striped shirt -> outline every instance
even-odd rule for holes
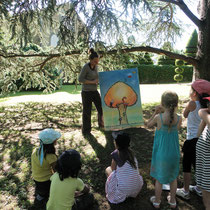
[[[137,168],[138,169],[134,169],[129,163],[130,162],[126,162],[120,167],[117,165],[116,171],[115,169],[107,179],[106,184],[106,189],[105,187],[106,192],[106,196],[109,201],[109,202],[117,204],[122,202],[128,197],[136,197],[140,191],[143,185],[143,180],[140,174],[139,175],[138,164],[136,157],[135,160]]]
[[[198,140],[196,146],[196,180],[197,186],[206,191],[210,192],[210,131],[206,125],[206,127]]]
[[[96,79],[98,79],[98,69],[97,65],[94,69],[91,69],[90,64],[91,63],[86,63],[82,69],[79,75],[79,79],[78,77],[79,82],[83,83],[82,86],[82,91],[97,91],[97,84],[84,84],[85,80],[89,80],[92,81]]]

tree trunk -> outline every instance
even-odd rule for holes
[[[202,22],[200,29],[199,27],[198,38],[198,49],[196,58],[199,60],[198,64],[196,67],[196,73],[197,73],[199,78],[208,80],[209,82],[210,80],[210,3],[208,3],[208,0],[200,0],[200,6],[199,11]]]
[[[119,113],[119,119],[120,125],[128,124],[127,114],[126,113],[127,107],[128,106],[122,103],[117,105]]]

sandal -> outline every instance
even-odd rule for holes
[[[170,202],[171,198],[171,196],[169,194],[167,197],[168,203],[170,206],[170,208],[175,209],[177,204],[176,205],[176,200],[174,203]]]
[[[150,201],[152,204],[154,208],[159,209],[160,207],[160,203],[162,202],[155,202],[156,197],[155,196],[151,196],[153,197],[150,197]]]

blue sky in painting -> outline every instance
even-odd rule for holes
[[[123,82],[130,86],[134,89],[138,96],[138,100],[140,97],[139,86],[138,69],[136,68],[131,68],[133,69],[128,69],[111,71],[103,72],[99,72],[99,80],[101,95],[102,100],[110,87],[114,84],[119,81]],[[141,103],[141,99],[140,101],[139,99],[137,103]],[[102,102],[103,104],[103,99]]]

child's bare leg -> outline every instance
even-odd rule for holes
[[[106,168],[105,171],[106,176],[109,177],[109,176],[112,172],[111,166],[110,166]]]
[[[191,179],[191,173],[187,172],[185,172],[183,173],[184,183],[184,188],[185,192],[189,192],[189,187]]]
[[[157,180],[156,179],[155,186],[155,198],[156,198],[155,202],[160,203],[161,199],[162,189],[162,184]]]
[[[176,179],[170,183],[170,194],[171,200],[170,201],[171,203],[175,203],[176,202],[175,195],[176,197],[177,183],[177,179]]]

